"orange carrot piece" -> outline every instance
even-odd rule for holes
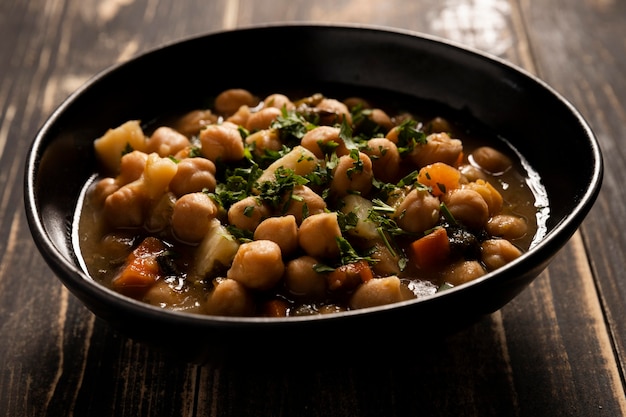
[[[461,151],[455,163],[454,162],[454,167],[456,168],[460,167],[463,163],[464,159],[464,153],[465,152]]]
[[[417,177],[417,181],[422,184],[431,188],[432,195],[439,196],[444,194],[448,191],[459,187],[461,175],[457,169],[451,166],[441,162],[438,162],[422,167],[419,172]]]
[[[366,282],[371,279],[373,279],[373,273],[371,267],[366,261],[362,260],[357,262],[344,265],[337,268],[327,276],[327,281],[329,288],[334,291],[339,290],[352,290],[362,283]]]
[[[373,279],[373,274],[372,270],[370,266],[366,261],[362,260],[355,263],[354,266],[363,283],[364,283],[372,279]]]
[[[142,241],[140,245],[127,257],[125,265],[121,272],[117,277],[113,279],[112,284],[115,289],[130,296],[137,297],[144,293],[146,290],[156,282],[161,274],[157,260],[157,255],[166,249],[163,243],[159,240],[155,238],[150,237]]]
[[[268,317],[286,317],[289,307],[286,301],[278,299],[269,300],[262,305],[262,312],[263,316]]]
[[[410,244],[410,257],[417,266],[422,269],[431,269],[445,262],[448,258],[450,254],[450,247],[446,229],[442,227],[438,227],[429,234],[422,237],[416,240]]]

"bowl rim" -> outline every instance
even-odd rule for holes
[[[604,167],[603,158],[598,140],[589,124],[571,102],[540,78],[526,70],[502,58],[455,41],[417,31],[381,25],[308,21],[304,22],[274,22],[241,26],[236,28],[217,29],[165,42],[144,51],[122,62],[115,63],[95,73],[56,107],[38,130],[27,151],[24,180],[24,200],[28,224],[35,244],[52,270],[70,290],[78,288],[99,300],[142,316],[151,316],[164,321],[231,326],[246,326],[258,324],[281,326],[296,325],[301,322],[345,320],[350,317],[376,314],[385,311],[402,309],[418,304],[428,303],[477,286],[524,265],[529,264],[550,246],[555,245],[560,249],[577,230],[594,203],[602,185]],[[451,48],[517,73],[551,94],[575,117],[586,137],[591,150],[591,159],[594,163],[593,173],[585,190],[570,213],[556,224],[535,246],[518,258],[501,268],[472,281],[425,297],[379,306],[328,314],[296,317],[274,317],[214,316],[163,309],[120,294],[99,283],[80,268],[69,261],[56,247],[49,236],[39,215],[39,204],[35,194],[37,170],[44,148],[45,138],[56,121],[75,99],[99,80],[140,58],[180,44],[212,36],[231,33],[286,28],[320,30],[333,29],[355,31],[382,32],[396,36],[414,37],[434,44],[441,48]]]

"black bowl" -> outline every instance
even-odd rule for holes
[[[218,32],[166,45],[102,72],[69,97],[50,117],[34,139],[27,161],[25,179],[25,203],[30,228],[40,252],[64,285],[97,316],[124,334],[194,362],[212,361],[217,364],[230,359],[273,360],[311,354],[317,358],[349,357],[364,344],[401,347],[417,334],[421,338],[439,337],[454,332],[495,311],[519,294],[546,266],[577,229],[595,201],[601,185],[603,166],[598,144],[588,124],[566,100],[539,79],[503,61],[436,38],[405,31],[371,27],[312,25],[273,25]],[[92,142],[108,129],[131,119],[147,120],[200,104],[205,97],[231,87],[242,87],[254,92],[279,92],[305,89],[311,92],[339,86],[353,91],[374,88],[437,102],[471,115],[507,139],[523,155],[540,176],[551,204],[546,236],[528,252],[505,267],[468,284],[423,299],[331,315],[277,319],[212,317],[166,311],[129,299],[103,287],[82,271],[72,240],[72,222],[81,189],[96,168]]]

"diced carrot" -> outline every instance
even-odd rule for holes
[[[360,277],[362,282],[364,283],[372,279],[373,279],[373,274],[372,270],[370,266],[366,261],[362,260],[357,262],[353,264],[357,272]]]
[[[450,254],[450,247],[446,229],[442,227],[437,227],[430,233],[420,238],[411,243],[409,247],[410,251],[409,254],[412,261],[421,269],[430,269],[443,263],[447,260]]]
[[[157,281],[161,273],[158,265],[157,256],[166,249],[165,245],[159,240],[152,237],[148,237],[127,257],[125,265],[121,272],[117,277],[113,279],[112,284],[115,289],[125,294],[136,298],[142,295],[151,286]]]
[[[464,159],[464,152],[461,151],[454,165],[455,169],[456,168],[460,167],[463,163]]]
[[[273,299],[266,302],[262,304],[262,315],[266,317],[287,317],[288,306],[289,307],[287,302],[283,300],[277,299]]]
[[[417,177],[417,181],[422,184],[431,188],[433,195],[438,196],[444,194],[448,191],[459,187],[461,175],[457,169],[451,166],[441,162],[438,162],[422,167],[419,172]]]
[[[362,283],[369,281],[368,280],[373,279],[373,273],[371,267],[366,261],[362,260],[357,262],[344,265],[337,268],[327,276],[327,281],[329,288],[334,291],[343,290],[352,290]]]

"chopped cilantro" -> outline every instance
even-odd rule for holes
[[[412,119],[407,119],[400,124],[399,127],[398,144],[397,142],[398,149],[401,155],[405,155],[409,153],[419,144],[426,144],[427,142],[426,136],[424,132],[418,129],[418,122]]]
[[[302,115],[295,111],[289,111],[283,108],[280,115],[271,123],[270,128],[273,129],[277,129],[280,133],[281,137],[284,142],[294,138],[299,141],[305,134],[316,126],[305,119]]]
[[[293,170],[281,166],[276,169],[273,181],[266,181],[258,184],[258,190],[260,198],[274,208],[278,208],[284,201],[287,194],[292,192],[295,186],[308,184],[309,180],[302,176],[295,174]]]
[[[342,237],[337,237],[336,240],[340,251],[341,263],[343,265],[354,263],[359,261],[364,260],[371,263],[377,261],[376,259],[359,255],[349,242],[348,240]]]

